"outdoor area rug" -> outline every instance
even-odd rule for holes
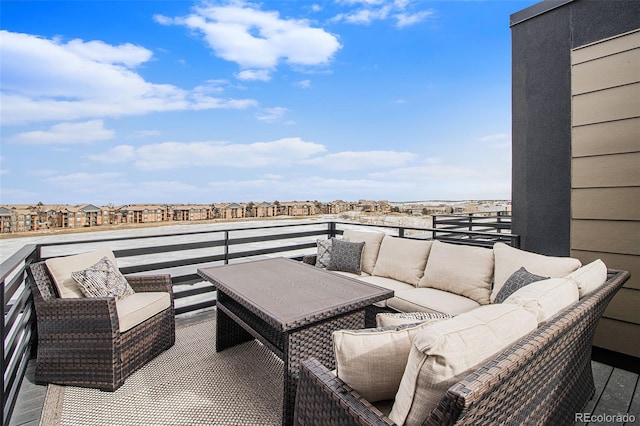
[[[67,425],[72,426],[167,425],[281,425],[283,363],[265,347],[256,341],[249,342],[215,353],[215,319],[176,328],[176,344],[126,379],[122,387],[114,392],[69,386],[49,385],[40,422],[40,426]]]

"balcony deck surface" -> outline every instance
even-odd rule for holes
[[[596,361],[592,361],[596,391],[594,398],[586,404],[584,411],[595,417],[604,415],[614,416],[613,421],[595,422],[578,422],[577,425],[625,425],[640,424],[640,386],[638,374],[610,366]],[[31,360],[27,368],[26,374],[21,386],[17,402],[8,426],[38,426],[43,408],[47,386],[34,384],[35,360]],[[198,321],[214,314],[216,310],[209,310],[190,316],[177,316],[176,321],[177,325],[187,324],[194,321]],[[635,423],[628,423],[616,422],[615,416],[627,414],[635,416]]]

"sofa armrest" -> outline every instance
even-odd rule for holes
[[[316,254],[313,254],[309,255],[305,255],[302,260],[303,262],[304,263],[312,265],[315,265],[316,263],[317,256]]]
[[[171,293],[173,299],[173,289],[170,275],[166,274],[167,275],[129,275],[125,276],[128,282],[135,292],[167,292]]]
[[[311,358],[300,363],[300,376],[297,389],[294,419],[294,425],[300,425],[393,425],[393,422],[332,373],[315,358]]]

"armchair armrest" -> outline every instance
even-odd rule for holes
[[[135,292],[170,292],[173,299],[173,289],[170,275],[166,274],[167,275],[129,275],[125,276],[128,282]]]
[[[106,339],[111,339],[113,335],[119,333],[119,322],[117,314],[115,298],[59,298],[39,302],[36,307],[38,314],[37,323],[39,335],[65,335],[64,339],[69,339],[76,335],[81,340],[83,334],[104,335]]]
[[[351,388],[333,374],[315,358],[311,358],[300,363],[300,376],[296,396],[294,420],[294,425],[365,425],[388,426],[394,423]]]

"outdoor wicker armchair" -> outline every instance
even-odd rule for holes
[[[128,376],[159,354],[173,345],[175,341],[175,326],[174,300],[170,275],[144,276],[126,276],[127,281],[136,293],[157,292],[169,292],[170,306],[129,329],[121,332],[115,298],[60,298],[50,273],[45,262],[31,264],[28,270],[28,279],[34,298],[37,326],[37,354],[35,380],[39,383],[49,383],[96,388],[112,391],[120,387]]]

